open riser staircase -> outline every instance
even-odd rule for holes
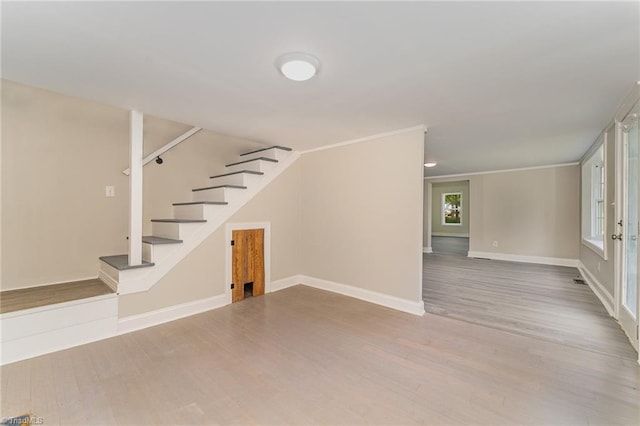
[[[127,294],[148,290],[192,250],[216,230],[279,174],[300,156],[289,148],[276,146],[241,154],[239,161],[227,165],[225,173],[210,177],[209,185],[192,189],[191,200],[173,203],[173,218],[152,220],[152,235],[142,237],[142,265],[129,266],[127,255],[104,256],[100,258],[99,278],[120,294]]]

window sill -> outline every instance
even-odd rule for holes
[[[462,226],[462,224],[460,223],[443,223],[442,226]]]
[[[595,239],[589,239],[583,238],[582,240],[582,244],[587,247],[593,251],[605,260],[607,260],[604,249],[604,242],[603,240]]]

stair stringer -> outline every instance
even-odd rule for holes
[[[237,212],[281,174],[299,159],[301,153],[291,152],[285,159],[281,160],[276,168],[262,176],[235,197],[227,206],[217,206],[216,212],[207,217],[207,222],[202,224],[183,240],[182,244],[177,244],[175,250],[156,262],[154,267],[118,271],[118,283],[117,288],[118,294],[123,295],[147,291],[161,279],[182,260],[205,240],[223,225]],[[114,283],[115,279],[110,278],[110,284]],[[101,270],[101,278],[105,275]]]

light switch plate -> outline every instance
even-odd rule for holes
[[[115,197],[115,187],[113,186],[106,186],[105,189],[105,193],[106,197]]]

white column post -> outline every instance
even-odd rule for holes
[[[142,197],[143,187],[143,114],[138,111],[130,110],[130,173],[129,177],[130,189],[130,197],[129,238],[129,244],[128,257],[129,265],[138,265],[142,264],[142,217],[143,201]]]

